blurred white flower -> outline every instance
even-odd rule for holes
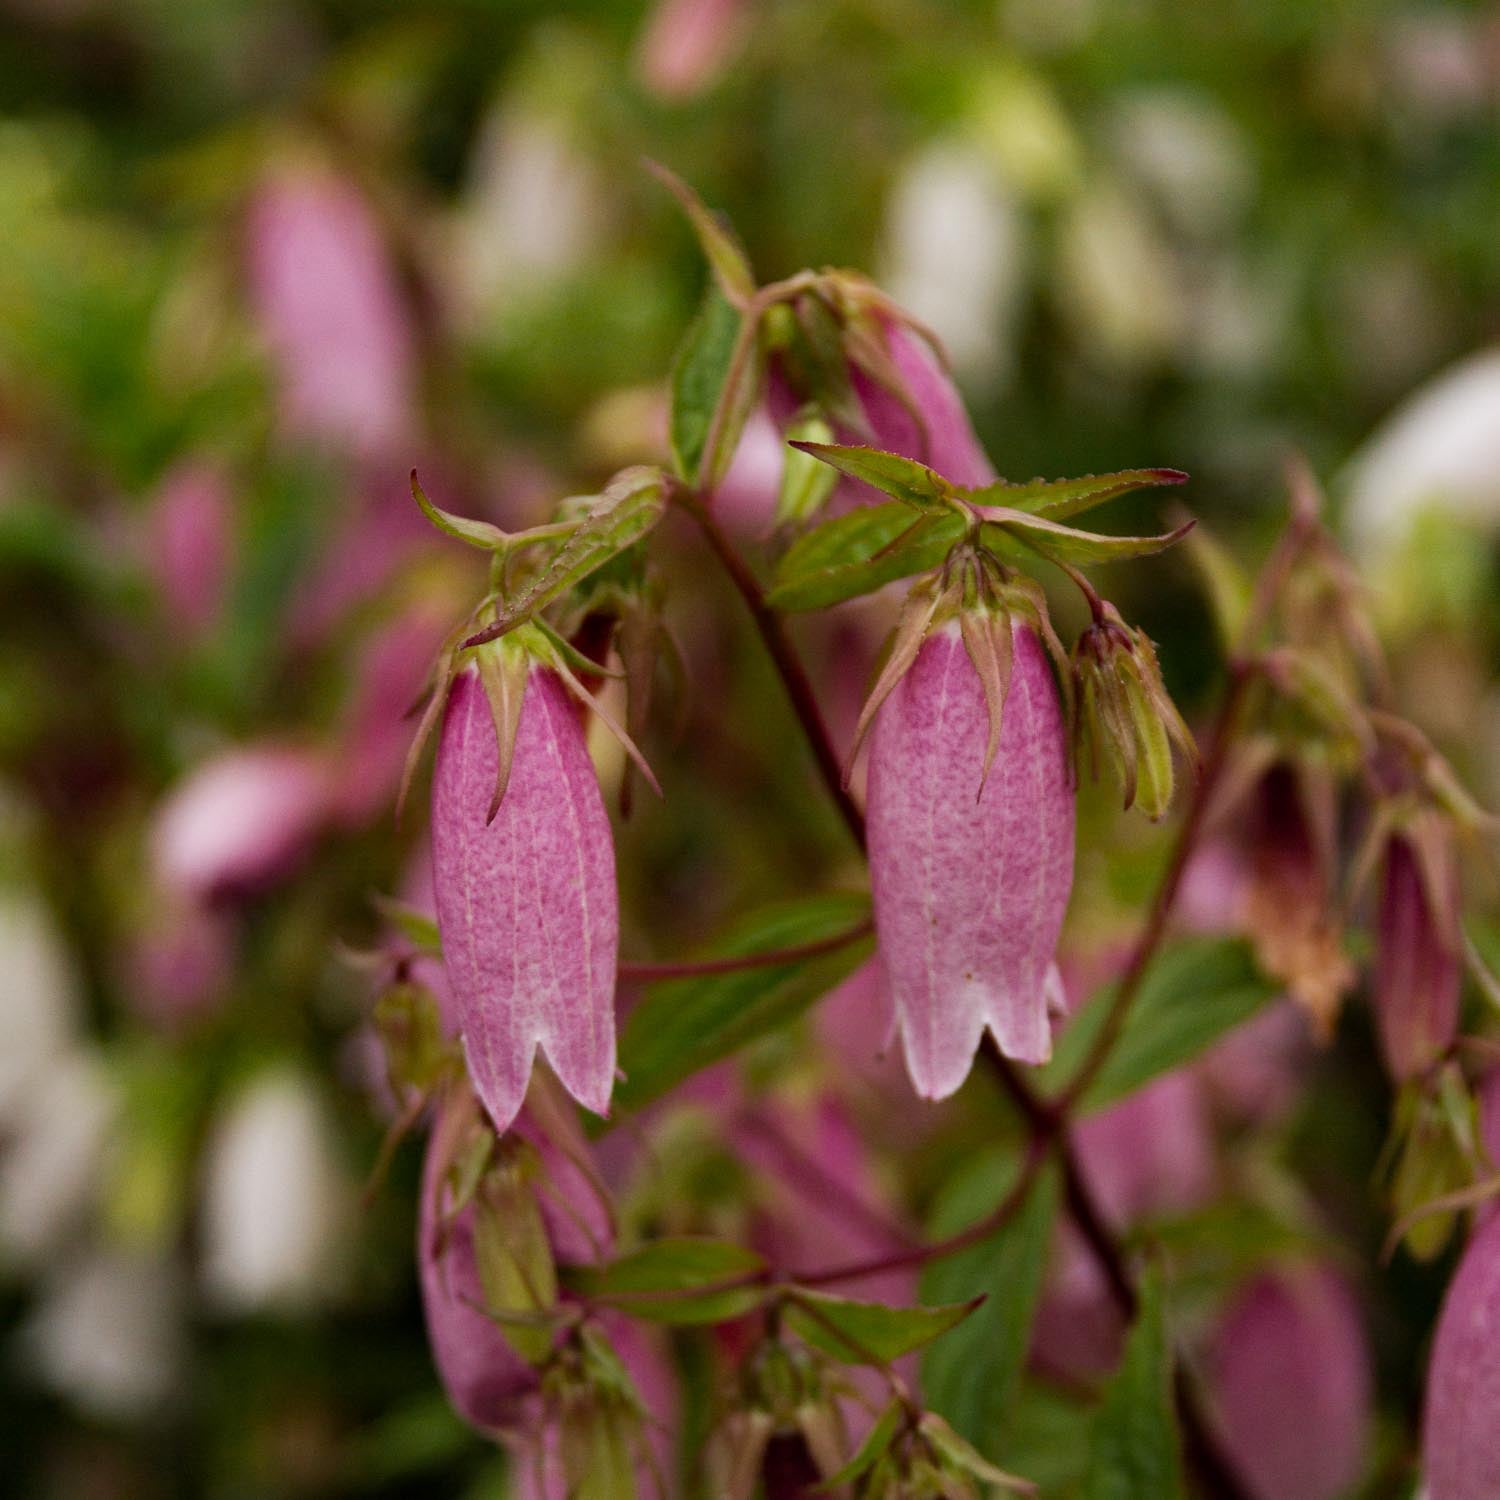
[[[91,1197],[116,1112],[117,1095],[101,1061],[78,1051],[51,1056],[22,1097],[22,1106],[8,1122],[8,1140],[0,1158],[0,1257],[19,1264],[33,1264],[58,1245],[78,1220]]]
[[[1191,235],[1223,229],[1240,217],[1255,192],[1256,172],[1249,142],[1234,120],[1207,97],[1185,89],[1160,88],[1135,91],[1118,104],[1111,139],[1121,159],[1152,192],[1176,225]]]
[[[1124,367],[1149,366],[1180,343],[1184,305],[1176,263],[1141,204],[1117,185],[1101,183],[1074,202],[1060,229],[1059,294],[1064,313],[1074,325],[1078,337],[1093,357]]]
[[[78,1021],[77,980],[70,958],[40,902],[16,892],[0,891],[0,1037],[0,1128],[10,1129],[11,1114],[22,1105],[26,1094],[53,1061],[71,1045]]]
[[[1380,427],[1350,465],[1345,522],[1349,539],[1360,561],[1377,568],[1405,545],[1422,514],[1437,509],[1493,532],[1500,531],[1500,351],[1490,351],[1471,358],[1445,372],[1417,392]]]
[[[1025,225],[1012,196],[985,155],[971,145],[942,140],[923,149],[905,163],[895,183],[886,213],[884,282],[896,300],[933,328],[944,344],[959,375],[990,381],[1004,374],[1010,363],[1014,321],[1025,282]]]
[[[93,1415],[114,1420],[139,1419],[160,1406],[177,1384],[186,1351],[177,1274],[168,1261],[95,1251],[63,1265],[22,1331],[23,1348],[43,1381]]]
[[[206,1152],[203,1212],[205,1293],[226,1311],[294,1310],[323,1302],[335,1289],[350,1204],[350,1185],[338,1159],[326,1113],[310,1079],[288,1068],[263,1073],[246,1088],[220,1120]]]
[[[456,278],[460,291],[460,315],[483,315],[499,311],[519,292],[535,291],[569,275],[586,257],[599,236],[602,193],[591,163],[570,141],[565,124],[538,111],[510,108],[493,112],[479,131],[460,223]]]

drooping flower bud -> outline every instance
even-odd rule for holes
[[[557,675],[527,663],[524,652],[506,639],[497,642],[478,670],[463,670],[451,684],[433,780],[432,844],[436,905],[447,974],[460,1020],[469,1072],[497,1130],[507,1129],[522,1105],[538,1045],[572,1096],[596,1114],[607,1114],[615,1069],[614,985],[618,940],[618,914],[612,833],[580,724]]]
[[[1500,1406],[1500,1242],[1500,1215],[1493,1215],[1483,1222],[1466,1248],[1444,1300],[1429,1363],[1423,1435],[1423,1467],[1428,1500],[1481,1500],[1500,1493],[1500,1425],[1495,1418]]]
[[[1445,1054],[1456,1036],[1461,985],[1461,941],[1458,929],[1458,875],[1454,849],[1440,818],[1431,812],[1418,814],[1407,828],[1393,832],[1387,842],[1379,892],[1378,949],[1373,977],[1375,1013],[1383,1058],[1392,1078],[1400,1083],[1428,1070]]]
[[[997,736],[993,701],[958,622],[952,620],[924,642],[876,715],[869,765],[870,862],[877,932],[910,1074],[919,1095],[944,1098],[961,1085],[987,1026],[1006,1055],[1037,1064],[1050,1056],[1049,1003],[1061,997],[1053,955],[1071,887],[1074,823],[1062,712],[1041,645],[1029,624],[1010,624],[1011,659]]]
[[[1100,600],[1094,623],[1080,635],[1074,654],[1077,700],[1076,730],[1080,761],[1086,744],[1092,773],[1097,777],[1103,754],[1113,762],[1122,787],[1125,809],[1136,803],[1153,821],[1162,817],[1170,806],[1174,785],[1172,744],[1190,761],[1196,761],[1196,748],[1190,732],[1164,686],[1153,645],[1144,632],[1127,627],[1112,604]]]
[[[1237,1294],[1218,1327],[1209,1358],[1208,1379],[1229,1456],[1253,1500],[1335,1500],[1357,1483],[1366,1462],[1372,1399],[1371,1356],[1358,1307],[1344,1279],[1325,1266],[1305,1266],[1261,1274]]]

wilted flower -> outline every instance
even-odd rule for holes
[[[1371,1424],[1372,1360],[1358,1306],[1344,1279],[1326,1266],[1299,1266],[1261,1273],[1236,1295],[1217,1328],[1208,1363],[1208,1378],[1230,1459],[1255,1500],[1331,1500],[1348,1492],[1363,1473]]]
[[[276,172],[259,187],[249,209],[246,234],[249,285],[252,301],[279,375],[283,424],[290,433],[339,445],[361,455],[389,450],[410,438],[414,400],[414,351],[410,324],[393,269],[370,210],[353,186],[326,167],[306,163]]]
[[[1446,1053],[1457,1033],[1461,980],[1461,937],[1458,927],[1458,874],[1455,853],[1445,825],[1436,813],[1419,813],[1406,828],[1392,832],[1387,842],[1380,886],[1377,953],[1373,974],[1373,1001],[1383,1057],[1391,1076],[1399,1083],[1426,1071]]]
[[[1037,1064],[1052,1051],[1047,1009],[1061,1000],[1053,954],[1071,888],[1074,824],[1063,719],[1046,657],[1032,627],[1003,617],[1008,640],[988,631],[989,644],[1011,647],[1007,686],[1001,686],[1003,712],[971,656],[965,630],[954,620],[927,638],[876,714],[869,761],[869,822],[871,875],[878,937],[913,1084],[922,1096],[942,1099],[961,1085],[987,1026],[1006,1055]]]
[[[1197,761],[1194,740],[1163,684],[1153,644],[1143,631],[1126,626],[1113,605],[1102,599],[1096,608],[1094,623],[1080,635],[1074,654],[1077,700],[1076,728],[1080,759],[1086,745],[1091,769],[1097,777],[1102,751],[1112,760],[1122,786],[1125,808],[1137,802],[1148,817],[1159,820],[1170,806],[1174,784],[1172,744],[1190,761]]]
[[[594,1114],[607,1114],[615,1069],[614,989],[619,928],[613,846],[609,822],[578,718],[559,678],[501,640],[492,698],[476,670],[465,669],[451,683],[434,775],[432,825],[434,889],[447,973],[457,1007],[471,1078],[497,1129],[507,1129],[522,1105],[538,1045],[569,1092]],[[497,735],[497,712],[508,717]]]
[[[230,749],[196,767],[170,791],[157,813],[153,835],[154,862],[161,884],[182,897],[208,902],[254,894],[285,876],[307,852],[327,813],[330,779],[328,766],[316,752],[296,746],[263,744]]]
[[[1500,1398],[1500,1215],[1492,1215],[1480,1225],[1464,1252],[1445,1297],[1429,1362],[1423,1436],[1424,1493],[1432,1500],[1484,1500],[1500,1492],[1500,1425],[1494,1421]]]

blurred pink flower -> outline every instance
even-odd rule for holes
[[[1051,671],[1035,634],[1026,626],[1014,627],[1014,660],[997,755],[987,779],[982,778],[990,720],[982,685],[956,625],[930,636],[877,715],[868,759],[870,863],[877,931],[912,1083],[922,1097],[945,1098],[962,1084],[987,1026],[1005,1055],[1036,1064],[1051,1055],[1048,1006],[1061,1001],[1054,952],[1072,884],[1074,819],[1063,720]]]
[[[1350,1491],[1364,1470],[1371,1427],[1372,1362],[1357,1303],[1345,1280],[1327,1266],[1301,1266],[1260,1273],[1236,1295],[1219,1324],[1208,1359],[1208,1383],[1229,1457],[1255,1500],[1331,1500]],[[1442,1500],[1443,1492],[1432,1490],[1432,1500]]]
[[[152,900],[149,911],[129,950],[126,994],[134,1012],[150,1024],[167,1032],[186,1026],[215,1010],[226,994],[232,971],[234,926],[223,912],[193,900],[184,900],[162,892]]]
[[[222,615],[231,561],[233,518],[231,497],[223,471],[204,459],[189,459],[172,468],[160,482],[147,518],[144,559],[170,624],[193,641],[211,631]]]
[[[643,83],[652,93],[669,100],[686,99],[707,89],[723,74],[748,32],[748,0],[657,0],[637,49],[637,69]]]
[[[614,998],[618,920],[612,833],[577,715],[556,674],[536,667],[529,672],[506,794],[487,823],[499,765],[496,732],[486,695],[474,670],[459,674],[450,691],[434,772],[432,830],[434,887],[448,979],[457,1004],[470,1074],[498,1130],[506,1130],[522,1104],[538,1045],[573,1098],[598,1115],[608,1111],[615,1066]]]
[[[415,385],[413,336],[396,275],[373,215],[355,187],[327,167],[306,163],[277,170],[262,182],[249,207],[247,226],[247,268],[251,301],[273,359],[280,388],[282,422],[287,432],[362,454],[392,451],[411,441]]]
[[[193,769],[168,794],[156,812],[152,841],[155,871],[162,885],[190,900],[209,902],[255,894],[289,874],[307,853],[327,814],[331,771],[323,757],[314,751],[287,745],[261,744],[229,749]]]

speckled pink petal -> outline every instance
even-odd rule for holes
[[[615,1068],[614,985],[619,930],[611,829],[578,720],[556,676],[536,668],[529,677],[507,792],[492,823],[486,822],[499,756],[489,706],[474,672],[465,672],[453,683],[434,772],[432,833],[435,897],[447,971],[462,1027],[466,1057],[474,1086],[499,1131],[507,1128],[522,1105],[536,1047],[540,1044],[559,1079],[578,1102],[598,1114],[607,1113]]]
[[[1500,1494],[1500,1312],[1500,1217],[1498,1213],[1481,1224],[1467,1247],[1444,1299],[1429,1366],[1423,1439],[1423,1458],[1427,1500],[1487,1500]]]
[[[484,1297],[474,1253],[472,1207],[450,1218],[446,1213],[444,1177],[450,1146],[440,1123],[429,1139],[424,1165],[418,1221],[418,1271],[429,1344],[445,1392],[457,1412],[474,1426],[491,1431],[515,1424],[527,1398],[539,1388],[538,1374],[513,1349],[483,1311]]]
[[[1229,1455],[1254,1500],[1333,1500],[1351,1490],[1365,1468],[1371,1416],[1371,1358],[1357,1305],[1346,1283],[1327,1267],[1302,1266],[1259,1275],[1238,1293],[1221,1322],[1209,1357],[1209,1385]]]
[[[1044,1062],[1052,1050],[1048,1017],[1049,971],[1071,887],[1075,827],[1063,722],[1054,682],[1038,639],[1027,626],[1015,626],[1013,670],[996,761],[980,792],[989,721],[984,692],[955,624],[930,637],[877,716],[870,749],[868,814],[871,872],[877,932],[911,1078],[920,1095],[941,1099],[960,1087],[987,1025],[1006,1055],[1030,1063]]]

